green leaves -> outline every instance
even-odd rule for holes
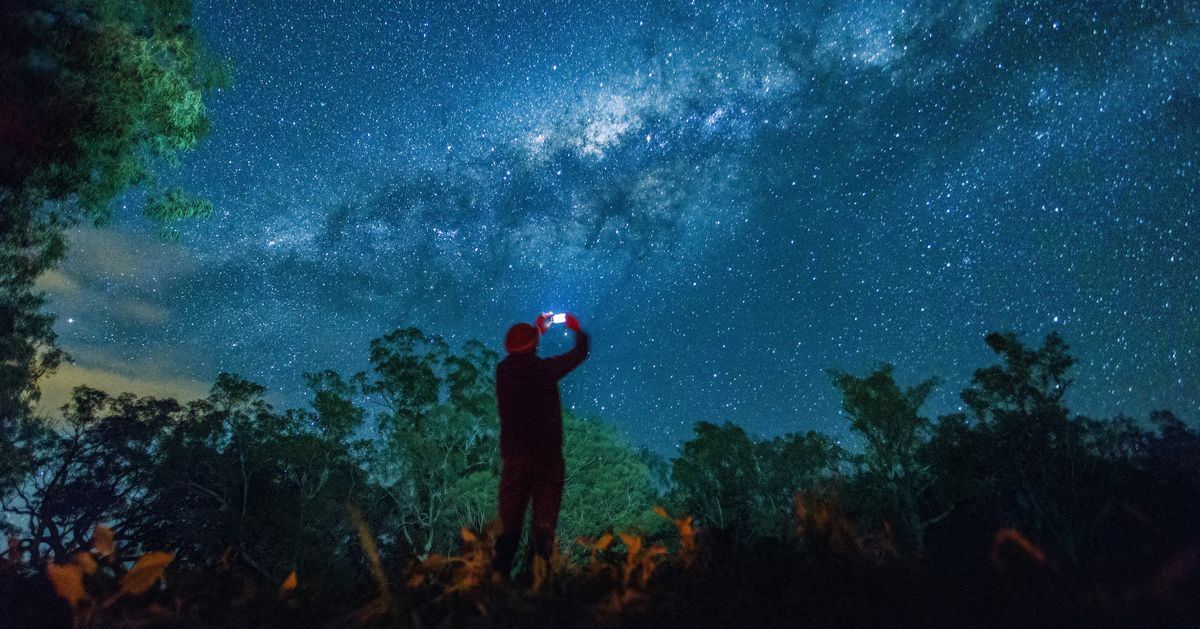
[[[191,0],[100,0],[81,2],[73,0],[19,1],[0,3],[0,68],[4,68],[4,123],[0,129],[0,276],[0,302],[5,304],[7,324],[0,334],[0,416],[6,420],[31,414],[39,396],[37,380],[67,357],[56,345],[52,316],[41,312],[44,296],[34,289],[34,280],[62,260],[66,251],[65,229],[86,220],[100,226],[111,219],[114,200],[131,188],[143,186],[148,196],[146,215],[158,221],[164,240],[179,239],[178,221],[211,215],[212,203],[175,190],[164,190],[157,176],[167,167],[177,166],[180,154],[196,147],[210,129],[203,97],[228,79],[227,68],[210,60],[191,26]],[[6,472],[0,464],[0,482]]]
[[[181,235],[175,226],[179,221],[207,218],[213,214],[213,205],[209,200],[192,195],[179,188],[163,191],[156,191],[149,195],[146,206],[143,211],[144,215],[158,222],[160,226],[160,237],[166,240],[177,240]]]
[[[695,437],[684,443],[679,456],[672,463],[672,481],[671,503],[694,516],[702,527],[728,530],[738,541],[747,541],[758,536],[787,536],[791,530],[791,507],[794,494],[824,483],[840,472],[845,463],[845,453],[830,436],[815,432],[791,433],[769,439],[755,439],[739,426],[727,422],[723,426],[701,421],[694,426]]]
[[[930,439],[931,421],[919,412],[940,379],[930,378],[910,387],[903,388],[895,381],[893,365],[884,364],[862,377],[844,372],[831,371],[833,383],[842,395],[842,406],[850,421],[850,428],[864,439],[865,447],[861,460],[865,467],[856,482],[856,488],[861,494],[862,509],[877,519],[895,523],[901,533],[914,549],[923,547],[924,518],[921,509],[922,498],[933,482],[929,467],[921,462],[922,450]]]
[[[568,540],[583,536],[590,537],[600,534],[610,527],[648,531],[656,528],[660,524],[650,511],[655,494],[650,471],[637,452],[616,430],[612,425],[597,419],[582,419],[564,412],[564,453],[566,468],[562,512],[559,519],[559,536]]]
[[[112,200],[130,186],[150,183],[152,197],[158,195],[155,173],[161,164],[176,165],[180,153],[193,149],[208,132],[209,124],[203,96],[227,80],[228,71],[221,65],[210,60],[191,27],[191,2],[154,3],[131,0],[108,0],[87,15],[89,19],[22,20],[22,40],[57,61],[51,73],[39,69],[41,92],[22,92],[9,103],[19,109],[26,108],[35,138],[48,133],[60,142],[30,148],[25,154],[25,168],[3,181],[17,181],[17,193],[40,192],[51,202],[63,202],[69,212],[101,222],[107,221]],[[10,49],[15,58],[3,64],[23,73],[34,71],[26,66],[28,56],[19,47]],[[72,12],[68,2],[50,3],[44,9],[52,14]],[[72,146],[72,151],[61,151],[62,145]]]
[[[842,394],[843,408],[850,420],[851,428],[864,437],[867,445],[866,463],[874,472],[886,478],[901,476],[909,472],[914,465],[917,450],[926,437],[930,423],[919,411],[939,380],[930,378],[914,386],[903,389],[895,382],[893,365],[885,364],[863,377],[836,371],[831,372],[834,385]]]
[[[354,403],[353,398],[355,393],[354,388],[332,369],[319,372],[302,374],[305,382],[314,395],[311,402],[315,422],[327,436],[336,441],[344,441],[362,424],[366,414],[365,410]]]

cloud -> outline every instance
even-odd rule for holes
[[[181,244],[163,242],[153,235],[117,230],[86,227],[69,231],[69,255],[61,266],[42,275],[36,285],[49,296],[47,310],[59,315],[55,326],[60,346],[75,358],[76,364],[66,364],[42,383],[44,398],[40,406],[44,412],[54,411],[69,398],[72,387],[84,383],[114,393],[127,390],[146,395],[201,396],[207,388],[163,369],[177,363],[183,353],[168,330],[179,330],[183,322],[179,318],[195,290],[181,289],[175,282],[204,277],[196,257]],[[136,363],[129,361],[131,356],[138,357]]]
[[[167,274],[187,272],[197,267],[199,260],[181,243],[163,241],[151,232],[144,232],[107,228],[85,227],[73,228],[69,234],[69,247],[70,255],[62,270],[67,273],[86,270],[86,276],[93,278],[123,278],[138,282],[155,281]]]
[[[152,372],[122,371],[104,367],[95,367],[69,363],[60,366],[57,371],[38,382],[43,396],[38,405],[38,412],[51,416],[58,415],[60,407],[70,400],[72,391],[76,386],[83,385],[102,390],[112,395],[124,392],[131,392],[140,396],[169,397],[184,401],[206,397],[210,386],[189,379],[174,377],[163,377]]]
[[[161,305],[136,299],[123,299],[113,303],[113,310],[121,319],[143,325],[160,325],[169,321],[171,313],[167,308]]]
[[[202,271],[197,257],[180,244],[163,242],[154,236],[111,229],[106,230],[84,227],[69,231],[69,254],[62,266],[39,276],[37,287],[48,294],[50,311],[86,323],[81,328],[91,329],[102,335],[127,334],[140,325],[158,326],[169,320],[171,295],[163,289],[177,278],[194,276]]]
[[[80,283],[74,277],[56,269],[51,269],[38,277],[35,287],[36,290],[46,292],[53,298],[75,298],[81,290]]]

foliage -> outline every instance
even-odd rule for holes
[[[181,408],[172,400],[137,399],[129,393],[113,398],[100,391],[80,386],[64,409],[64,425],[61,431],[30,421],[23,424],[23,437],[16,445],[31,456],[24,462],[29,466],[25,480],[0,497],[0,501],[9,517],[21,523],[19,545],[36,564],[49,556],[64,562],[77,548],[88,548],[95,523],[109,521],[123,539],[126,533],[141,537],[158,517],[145,493],[156,481],[163,432]]]
[[[68,357],[55,344],[53,316],[42,311],[46,297],[33,288],[36,278],[62,260],[66,252],[65,229],[86,219],[101,224],[111,219],[113,200],[130,188],[143,187],[149,195],[144,213],[159,222],[166,237],[178,236],[174,222],[211,214],[211,204],[176,189],[164,190],[155,175],[164,166],[177,165],[180,154],[196,147],[210,128],[203,97],[227,81],[228,70],[210,59],[192,28],[190,0],[20,0],[0,3],[0,74],[5,80],[0,95],[0,442],[11,440],[39,397],[37,381]],[[0,464],[0,482],[14,471]],[[16,458],[13,451],[0,451],[0,461]]]
[[[372,342],[369,370],[348,379],[331,370],[304,375],[313,395],[308,407],[278,411],[266,402],[264,387],[236,375],[220,374],[206,398],[185,403],[78,388],[57,426],[29,420],[18,423],[9,447],[25,455],[8,468],[18,479],[1,496],[10,548],[0,555],[0,622],[11,609],[33,611],[38,592],[62,593],[61,621],[82,624],[266,625],[467,624],[490,622],[512,626],[623,624],[764,624],[806,613],[812,626],[970,624],[984,613],[1001,619],[996,625],[1062,624],[1102,600],[1094,619],[1157,625],[1188,616],[1200,586],[1195,531],[1200,522],[1200,434],[1165,410],[1143,422],[1123,417],[1103,421],[1071,415],[1064,403],[1073,359],[1055,335],[1033,350],[1011,335],[988,336],[1000,363],[979,370],[963,395],[969,413],[929,421],[920,410],[935,381],[902,388],[887,364],[862,376],[833,372],[852,431],[863,436],[863,451],[849,454],[819,432],[754,439],[738,426],[700,423],[664,477],[660,459],[630,447],[612,427],[594,418],[563,417],[567,471],[557,553],[550,563],[534,564],[531,588],[502,581],[490,569],[498,479],[492,374],[496,355],[474,341],[454,351],[441,339],[407,327]],[[668,506],[650,508],[664,486]],[[94,562],[104,576],[89,577]]]
[[[426,335],[415,328],[398,329],[371,342],[370,351],[371,371],[356,374],[351,382],[378,408],[373,417],[382,442],[380,455],[373,463],[373,471],[389,498],[396,517],[387,532],[398,536],[409,549],[421,556],[451,545],[457,540],[462,516],[475,521],[485,512],[476,491],[488,487],[497,467],[498,421],[494,405],[486,402],[494,395],[493,368],[497,355],[477,342],[468,342],[460,353],[453,355],[443,338]]]
[[[330,557],[354,542],[343,505],[351,501],[371,502],[373,495],[356,458],[362,444],[347,441],[347,434],[326,436],[310,429],[304,412],[278,414],[262,400],[263,387],[229,374],[220,374],[208,398],[182,406],[172,400],[140,399],[128,394],[115,398],[81,386],[65,409],[65,431],[30,424],[28,440],[23,444],[32,455],[30,475],[2,497],[6,513],[21,523],[15,531],[19,549],[38,564],[48,555],[64,562],[77,548],[87,548],[94,523],[106,522],[118,538],[155,547],[171,547],[183,561],[200,561],[217,549],[235,548],[238,559],[266,578],[274,578],[293,568],[347,570]]]
[[[850,421],[850,429],[864,439],[865,447],[859,460],[863,468],[855,478],[851,488],[858,494],[858,509],[865,520],[882,520],[889,529],[898,528],[898,532],[911,548],[922,548],[925,529],[948,515],[945,505],[939,505],[939,513],[929,516],[921,503],[934,482],[932,470],[922,459],[922,449],[929,437],[931,421],[918,413],[938,382],[934,377],[904,390],[894,381],[894,366],[885,363],[864,377],[836,371],[831,372],[834,385],[842,395],[844,410]]]
[[[564,412],[564,455],[566,462],[566,474],[558,530],[560,547],[581,536],[595,536],[611,528],[648,533],[658,531],[660,523],[651,510],[655,495],[650,471],[634,449],[618,435],[614,427],[598,419],[582,419]]]
[[[755,537],[784,535],[791,529],[790,518],[793,494],[818,485],[836,471],[843,456],[839,447],[827,436],[812,432],[802,435],[792,434],[763,441],[754,441],[738,426],[728,423],[720,426],[702,421],[695,426],[696,437],[684,444],[679,457],[672,463],[672,476],[676,486],[671,499],[686,512],[695,515],[703,526],[731,531],[737,540],[746,542]]]
[[[115,543],[112,531],[98,524],[94,532],[95,548],[91,551],[81,550],[73,554],[67,563],[47,563],[46,574],[55,592],[67,602],[71,609],[75,627],[83,627],[104,625],[123,610],[113,607],[127,597],[134,597],[144,594],[163,578],[166,568],[175,559],[171,553],[160,551],[147,552],[135,560],[132,566],[127,567]]]
[[[498,423],[494,399],[494,367],[498,356],[478,342],[468,342],[456,353],[440,338],[427,336],[415,328],[399,329],[371,342],[372,371],[358,374],[352,379],[364,396],[376,405],[375,422],[383,443],[379,458],[373,463],[376,476],[384,485],[397,517],[391,528],[408,547],[421,557],[453,546],[463,526],[481,530],[495,514],[498,479]],[[614,525],[648,529],[657,525],[648,508],[654,494],[649,470],[632,448],[606,423],[583,420],[564,414],[564,454],[567,470],[559,529],[561,540],[592,534]]]
[[[1108,476],[1119,471],[1120,462],[1103,456],[1104,445],[1108,440],[1107,424],[1072,416],[1063,401],[1073,381],[1068,373],[1075,363],[1064,340],[1055,333],[1048,335],[1039,349],[1028,349],[1012,334],[992,333],[985,340],[1003,362],[976,371],[970,387],[961,393],[970,415],[944,418],[928,450],[935,466],[942,468],[945,494],[987,511],[976,515],[992,522],[1011,524],[1043,541],[1055,550],[1063,560],[1073,564],[1079,560],[1097,516],[1112,497]]]
[[[37,422],[31,415],[31,411],[40,399],[39,379],[59,366],[69,356],[56,345],[57,336],[53,329],[54,316],[42,311],[46,296],[32,289],[37,276],[63,256],[65,245],[55,226],[35,225],[25,216],[7,216],[4,207],[7,202],[5,190],[0,189],[0,487],[6,487],[16,483],[30,469],[26,462],[30,458],[21,446],[32,439],[31,433],[38,433]]]
[[[194,148],[209,130],[203,96],[227,81],[227,71],[208,57],[191,27],[191,2],[184,0],[24,0],[3,5],[0,66],[10,80],[0,103],[6,124],[0,129],[0,186],[9,192],[7,211],[38,211],[44,201],[56,203],[53,215],[70,222],[81,217],[104,223],[111,214],[111,201],[126,188],[153,182],[158,163],[175,163],[180,153]],[[159,219],[179,217],[162,203],[149,206]]]

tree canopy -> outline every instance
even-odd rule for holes
[[[0,3],[0,74],[5,80],[0,95],[0,420],[6,433],[38,398],[37,380],[67,357],[56,347],[52,316],[42,311],[44,296],[33,289],[36,278],[62,260],[66,252],[65,229],[87,219],[99,225],[111,220],[113,202],[130,188],[146,191],[144,214],[159,223],[165,237],[177,236],[176,221],[210,215],[212,203],[161,183],[162,170],[177,165],[182,154],[196,147],[210,128],[203,98],[228,80],[228,69],[208,56],[191,25],[192,2],[188,0],[17,0]]]

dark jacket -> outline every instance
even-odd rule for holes
[[[558,381],[579,365],[588,356],[588,335],[578,330],[575,334],[575,345],[568,353],[548,358],[538,357],[534,352],[509,355],[498,364],[496,371],[497,402],[500,421],[500,452],[502,458],[529,457],[557,460],[562,458],[562,418]]]

